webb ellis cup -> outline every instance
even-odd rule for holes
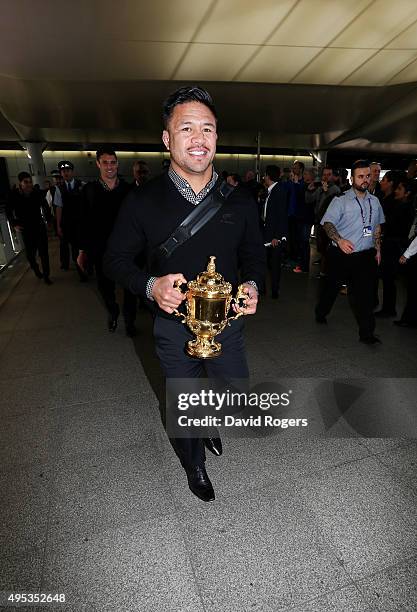
[[[223,331],[230,321],[239,317],[244,313],[238,313],[232,317],[227,317],[232,302],[239,304],[239,300],[247,298],[240,284],[235,298],[232,295],[232,285],[216,272],[215,262],[216,256],[211,256],[206,271],[198,275],[197,279],[187,283],[186,302],[187,315],[174,311],[176,315],[183,318],[182,323],[185,323],[197,337],[187,343],[186,351],[190,356],[200,358],[212,358],[221,355],[221,344],[214,341],[214,337]],[[180,290],[176,282],[176,287]]]

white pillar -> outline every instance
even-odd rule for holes
[[[27,153],[29,164],[30,171],[34,184],[38,183],[42,189],[43,187],[43,182],[46,177],[46,171],[42,154],[46,147],[46,143],[36,142],[28,142],[26,141],[21,143],[25,149]]]

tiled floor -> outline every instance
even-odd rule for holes
[[[113,336],[106,331],[105,315],[92,282],[79,285],[75,272],[58,272],[54,254],[53,286],[47,287],[27,271],[0,308],[1,487],[0,565],[0,591],[65,593],[67,603],[15,609],[99,612],[250,612],[356,612],[416,610],[417,558],[416,521],[417,481],[416,409],[417,331],[394,328],[391,321],[377,322],[383,345],[372,347],[361,345],[345,296],[340,296],[327,326],[316,326],[312,313],[318,280],[284,272],[280,300],[263,299],[256,317],[247,319],[247,349],[253,383],[279,379],[281,386],[293,387],[295,416],[308,416],[312,428],[302,434],[287,430],[239,433],[225,430],[223,458],[208,457],[207,467],[216,491],[216,502],[205,505],[189,492],[183,472],[162,429],[157,396],[162,393],[162,380],[153,349],[150,318],[144,310],[139,310],[139,336],[133,341],[125,337],[122,324]]]

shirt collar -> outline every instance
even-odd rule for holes
[[[181,194],[184,197],[191,203],[198,204],[214,186],[218,179],[218,175],[213,166],[212,177],[202,190],[196,195],[187,180],[182,177],[170,166],[168,171],[168,175],[171,180],[174,184],[177,189]]]
[[[344,194],[352,199],[356,199],[357,197],[357,196],[352,186],[348,191],[344,192],[346,193]],[[371,194],[367,191],[366,191],[363,198],[362,197],[362,201],[365,201]]]
[[[119,180],[117,177],[116,182],[114,188],[112,189],[103,181],[101,177],[99,177],[98,180],[102,187],[107,191],[112,191],[119,186]]]
[[[271,184],[268,188],[268,193],[270,193],[273,188],[277,183],[278,182],[275,182]]]

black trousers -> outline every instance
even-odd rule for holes
[[[417,255],[413,255],[404,266],[406,275],[407,289],[406,305],[402,314],[401,320],[412,325],[417,325]]]
[[[295,216],[288,216],[288,251],[289,257],[296,262],[299,254],[299,248],[297,230],[297,220]]]
[[[283,248],[280,244],[279,246],[275,247],[267,247],[267,254],[268,264],[270,268],[271,282],[271,291],[273,296],[279,294],[281,275],[281,268]]]
[[[119,317],[120,309],[116,299],[115,282],[104,275],[102,262],[104,257],[98,255],[94,260],[94,266],[96,275],[97,287],[103,299],[106,308],[109,314],[113,318]],[[124,288],[123,314],[126,324],[133,324],[136,318],[137,302],[137,297],[128,290]]]
[[[382,309],[395,315],[396,307],[396,299],[397,295],[396,282],[396,278],[400,267],[399,260],[402,253],[405,249],[398,242],[390,241],[383,242],[381,253],[382,257],[381,266],[381,276],[383,284],[383,300]]]
[[[60,262],[61,268],[65,269],[69,268],[70,261],[70,257],[74,264],[81,279],[87,278],[85,274],[77,264],[77,259],[79,252],[79,242],[75,231],[70,229],[63,229],[63,235],[60,239]]]
[[[222,344],[222,355],[206,360],[189,357],[185,352],[185,343],[195,337],[182,323],[156,316],[154,323],[154,334],[156,351],[164,374],[166,378],[200,378],[205,372],[209,378],[224,381],[235,379],[249,379],[249,373],[246,358],[243,335],[243,323],[241,319],[235,321],[215,338]],[[189,437],[169,439],[185,470],[190,466],[202,465],[205,461],[205,452],[202,438],[193,436],[192,430],[189,430]],[[173,409],[168,405],[166,409]]]
[[[298,255],[297,259],[301,268],[305,272],[309,273],[310,263],[310,235],[311,231],[312,223],[306,223],[300,220],[297,220],[297,239]]]
[[[32,270],[39,270],[37,259],[37,255],[39,255],[41,262],[42,271],[44,278],[49,277],[50,269],[48,247],[48,239],[46,227],[41,227],[35,231],[24,231],[22,235],[26,253],[27,260],[29,263]]]
[[[347,284],[348,297],[350,305],[359,327],[359,337],[364,338],[373,335],[375,327],[374,306],[374,291],[377,274],[377,264],[375,258],[375,250],[371,249],[347,255],[342,252],[338,247],[330,246],[327,252],[327,276],[321,282],[319,302],[316,307],[316,316],[325,317],[329,314],[343,283]]]

